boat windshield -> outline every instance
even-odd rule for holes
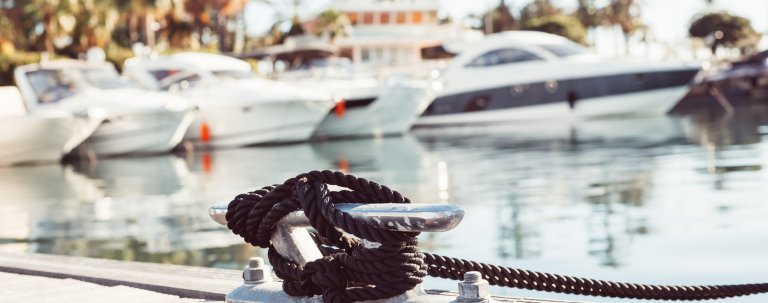
[[[474,68],[481,67],[486,67],[533,61],[542,60],[542,58],[532,53],[522,50],[514,48],[503,48],[486,52],[469,62],[466,66]]]
[[[332,58],[316,58],[302,62],[301,64],[290,70],[295,71],[307,71],[314,75],[326,78],[336,78],[343,79],[360,77],[366,75],[363,71],[353,65],[351,61],[347,58],[330,57]]]
[[[112,89],[128,87],[132,86],[130,83],[120,77],[114,69],[102,67],[74,67],[76,68],[58,69],[40,69],[27,72],[26,75],[29,82],[38,98],[40,103],[50,103],[55,102],[72,95],[79,90],[87,88]]]
[[[572,43],[563,43],[559,44],[540,44],[539,46],[543,48],[547,51],[555,55],[555,56],[563,58],[588,53],[588,51],[579,45]]]
[[[217,78],[223,80],[236,80],[253,78],[255,75],[248,71],[236,70],[220,70],[216,71],[212,71],[212,74]]]

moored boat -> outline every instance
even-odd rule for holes
[[[139,57],[130,59],[126,62],[125,75],[141,84],[145,88],[162,91],[174,91],[199,108],[199,117],[184,137],[198,146],[228,147],[270,143],[288,143],[308,140],[328,111],[334,104],[330,96],[322,92],[259,78],[251,72],[251,67],[247,62],[222,55],[199,53],[181,53],[156,59]]]
[[[92,134],[103,120],[97,113],[89,113],[83,112],[75,114],[62,111],[37,114],[27,114],[21,96],[16,87],[0,87],[0,129],[6,130],[5,134],[0,137],[0,166],[12,165],[25,163],[52,162],[58,161]]]
[[[183,135],[194,117],[194,108],[188,106],[183,100],[170,94],[150,92],[135,87],[120,78],[113,65],[105,62],[90,62],[75,60],[58,60],[49,62],[18,67],[14,72],[17,83],[30,113],[37,114],[60,111],[79,112],[97,109],[106,112],[106,119],[86,142],[97,155],[114,155],[140,153],[157,153],[171,151],[181,140]]]
[[[444,86],[434,101],[419,119],[416,125],[430,125],[495,122],[563,118],[587,118],[601,116],[631,114],[664,114],[672,108],[688,90],[690,84],[699,71],[700,66],[681,63],[599,59],[581,46],[562,37],[539,32],[514,31],[490,35],[484,40],[460,50],[459,55],[452,60],[441,76]]]
[[[385,80],[376,78],[371,74],[354,66],[349,59],[338,57],[338,49],[331,45],[305,38],[301,39],[288,39],[285,44],[268,48],[252,56],[286,63],[286,70],[274,71],[272,76],[277,80],[301,85],[325,91],[333,95],[339,103],[324,119],[314,134],[316,138],[364,137],[390,135],[401,135],[409,130],[418,116],[424,111],[434,97],[432,82],[428,80],[418,80],[405,77],[391,77]]]

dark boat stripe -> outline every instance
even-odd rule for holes
[[[376,97],[370,97],[372,98],[353,99],[344,101],[345,109],[357,108],[361,107],[365,107],[373,103],[376,99]],[[335,107],[330,110],[331,114],[335,112]]]
[[[689,84],[699,69],[683,69],[670,71],[630,73],[602,76],[518,84],[438,97],[424,112],[422,116],[430,116],[489,110],[504,109],[561,102],[568,102],[572,106],[578,106],[578,100],[633,93],[650,90],[669,88]]]

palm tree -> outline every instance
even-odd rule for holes
[[[98,47],[105,48],[111,40],[112,32],[118,20],[119,15],[116,8],[111,1],[81,0],[77,0],[78,4],[75,10],[72,12],[76,19],[74,27],[71,34],[72,40],[71,49],[77,53],[86,51],[89,47]]]
[[[231,34],[228,28],[228,24],[233,17],[237,17],[243,10],[248,1],[246,0],[213,0],[214,6],[216,13],[216,26],[219,43],[219,50],[223,52],[228,52],[233,50],[232,45],[232,39]]]
[[[206,0],[185,0],[184,3],[184,11],[191,17],[192,27],[193,32],[197,34],[198,41],[200,45],[204,45],[203,37],[204,29],[210,25],[210,16],[208,12],[210,3]]]
[[[624,37],[625,47],[625,52],[629,54],[629,41],[630,37],[640,30],[644,29],[645,27],[640,17],[640,10],[634,0],[612,0],[608,6],[603,9],[602,13],[608,24],[619,26]]]
[[[578,5],[577,10],[572,14],[585,28],[591,38],[593,38],[594,34],[594,29],[603,25],[605,22],[601,13],[600,15],[600,10],[595,6],[594,0],[578,0]],[[590,43],[594,43],[594,41],[590,41]]]
[[[521,9],[520,16],[520,24],[526,24],[531,20],[543,17],[547,17],[561,14],[562,13],[561,9],[552,4],[551,0],[535,0],[528,4]]]
[[[482,18],[484,25],[484,32],[487,34],[516,29],[516,19],[511,15],[510,7],[502,0],[497,7],[494,8],[485,13]]]
[[[171,7],[171,1],[155,0],[117,0],[117,6],[128,16],[130,41],[136,41],[143,40],[144,43],[154,49],[156,42],[156,36],[155,34],[158,29],[156,28],[157,16],[166,14]],[[140,28],[144,31],[143,35],[139,34]]]
[[[330,9],[329,9],[322,12],[316,19],[316,26],[313,31],[316,35],[325,37],[333,44],[336,38],[345,36],[349,34],[351,27],[351,23],[346,14],[342,12]]]
[[[184,0],[184,9],[191,17],[193,30],[197,35],[203,45],[202,38],[204,29],[214,26],[219,40],[219,47],[220,51],[232,51],[231,34],[228,28],[228,23],[234,18],[242,18],[242,13],[249,0]]]
[[[55,54],[55,49],[54,40],[67,34],[73,27],[76,20],[73,16],[73,12],[77,8],[78,2],[74,0],[31,0],[29,1],[23,1],[25,18],[30,18],[37,25],[41,25],[43,31],[38,35],[35,33],[34,28],[29,28],[30,32],[30,36],[37,38],[38,42],[43,44],[43,49],[50,54]]]

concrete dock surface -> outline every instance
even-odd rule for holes
[[[222,302],[230,291],[242,284],[242,271],[236,270],[112,260],[42,254],[0,252],[0,303],[11,302],[75,302],[79,303],[98,302],[127,302],[134,303],[155,302],[159,303],[172,302]],[[570,303],[564,301],[503,297],[495,298],[496,302],[535,303]],[[457,293],[427,290],[428,293],[455,297]]]

